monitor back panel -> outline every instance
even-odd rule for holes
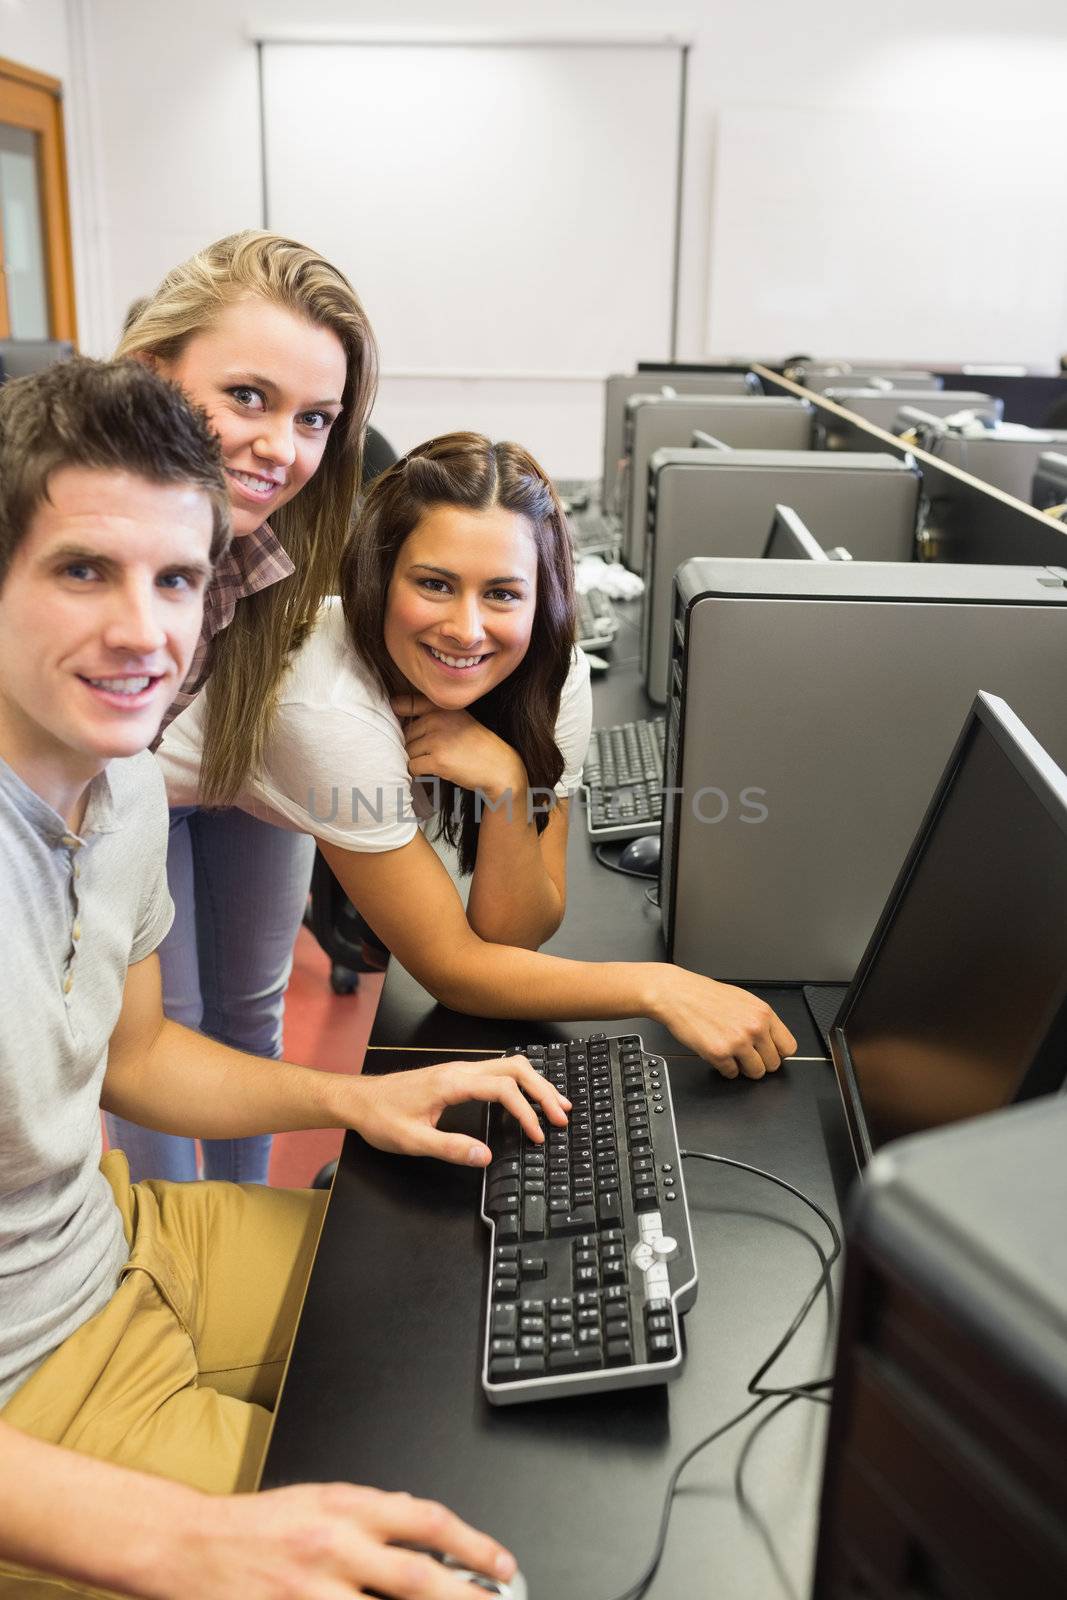
[[[1067,653],[1067,585],[1049,569],[961,566],[693,561],[678,574],[678,630],[668,711],[661,904],[668,955],[683,965],[722,979],[771,982],[848,982],[859,961],[978,689],[1002,696],[1059,764],[1067,760],[1067,701],[1062,692],[1062,663]]]
[[[657,458],[654,464],[654,503],[650,507],[646,551],[642,649],[643,671],[649,696],[660,705],[666,702],[673,607],[673,582],[676,569],[695,556],[761,557],[778,502],[793,507],[824,549],[844,545],[855,560],[910,561],[913,553],[920,480],[916,469],[888,454],[754,451],[733,453],[669,450]]]
[[[63,340],[22,340],[0,340],[0,356],[6,377],[10,379],[35,374],[58,362],[71,359],[75,353],[73,343]]]
[[[950,391],[872,390],[860,388],[843,387],[827,389],[826,398],[870,423],[890,432],[900,409],[905,406],[914,406],[936,416],[954,415],[966,410],[999,421],[1003,414],[1003,400],[982,393],[966,391]]]
[[[1067,452],[1048,451],[1039,457],[1033,480],[1031,496],[1033,505],[1041,510],[1067,503]]]
[[[938,438],[931,446],[931,453],[977,478],[1002,490],[1026,504],[1030,503],[1034,475],[1042,453],[1067,448],[1067,434],[1058,436],[1050,432],[1034,432],[1031,438],[1003,438],[992,432],[985,436],[967,437],[949,435]]]
[[[823,393],[832,388],[869,388],[873,378],[889,384],[893,389],[915,391],[934,391],[942,389],[942,380],[930,373],[921,371],[870,369],[821,371],[808,369],[802,381],[802,386],[812,392]]]
[[[624,450],[626,402],[634,394],[654,392],[666,387],[681,395],[691,394],[735,396],[761,393],[761,386],[755,374],[740,372],[698,374],[652,369],[638,373],[610,375],[605,382],[605,418],[602,471],[602,506],[605,511],[622,511],[616,500]]]
[[[810,404],[796,399],[758,396],[660,399],[637,405],[633,413],[633,431],[623,535],[623,558],[633,571],[643,571],[650,457],[663,446],[688,446],[694,429],[702,429],[731,448],[805,451],[813,442],[813,411]]]

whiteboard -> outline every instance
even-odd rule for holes
[[[969,114],[954,107],[901,110],[748,106],[723,110],[717,136],[708,293],[707,350],[748,350],[779,356],[803,352],[819,356],[958,362],[1054,363],[1067,319],[1067,208],[1063,204],[1063,125],[1046,116],[999,118],[985,106]]]
[[[347,272],[363,299],[381,344],[384,373],[396,376],[459,375],[512,382],[531,376],[600,378],[670,344],[680,76],[678,47],[604,45],[284,43],[262,45],[265,177],[268,226],[309,242]]]

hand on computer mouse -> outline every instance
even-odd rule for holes
[[[476,1595],[485,1594],[496,1596],[500,1600],[527,1600],[527,1588],[522,1574],[516,1570],[509,1580],[503,1580],[466,1566],[445,1553],[434,1550],[425,1551],[457,1578],[465,1582],[468,1587],[469,1600],[475,1600]]]
[[[156,1592],[165,1600],[233,1600],[268,1600],[283,1593],[319,1600],[345,1593],[399,1600],[417,1594],[429,1600],[474,1600],[479,1590],[467,1575],[498,1586],[497,1594],[521,1600],[525,1589],[508,1590],[517,1572],[514,1558],[498,1542],[471,1527],[441,1504],[407,1495],[335,1482],[298,1485],[259,1493],[216,1496],[181,1490],[179,1514],[171,1516],[160,1544]]]
[[[670,964],[654,964],[648,968],[651,992],[647,1013],[665,1024],[680,1042],[711,1063],[722,1076],[760,1078],[778,1068],[785,1057],[795,1054],[798,1047],[794,1036],[768,1004],[742,988],[717,981]]]

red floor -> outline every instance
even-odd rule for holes
[[[295,949],[293,970],[286,1001],[283,1055],[291,1062],[331,1071],[356,1073],[361,1070],[366,1047],[385,975],[363,973],[355,995],[340,997],[333,994],[329,984],[329,961],[306,929],[301,929]],[[322,1166],[337,1156],[344,1135],[339,1131],[321,1130],[275,1135],[271,1158],[270,1183],[277,1186],[306,1186]]]

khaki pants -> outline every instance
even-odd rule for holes
[[[151,1181],[131,1186],[125,1157],[117,1150],[101,1164],[120,1209],[131,1255],[112,1300],[40,1366],[2,1408],[4,1420],[32,1435],[120,1465],[175,1479],[214,1494],[254,1489],[323,1216],[325,1194],[217,1182],[178,1184]],[[54,1600],[92,1591],[55,1580],[40,1580],[0,1564],[0,1597],[25,1600]]]

